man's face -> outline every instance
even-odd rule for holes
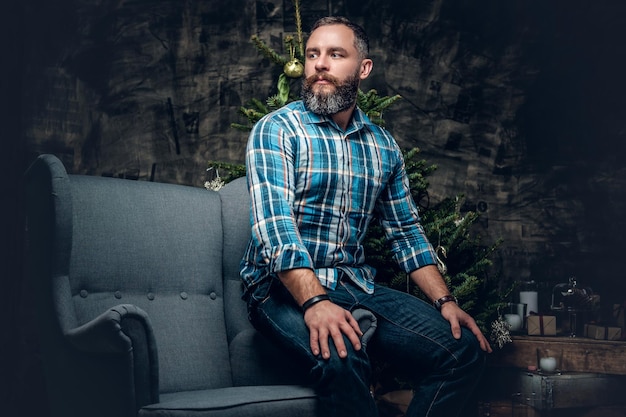
[[[369,73],[369,69],[364,69],[363,62],[368,61],[371,67],[371,60],[361,60],[354,44],[354,35],[351,29],[343,25],[338,24],[319,27],[311,33],[306,45],[305,76],[302,87],[302,97],[308,109],[318,114],[331,115],[348,109],[354,105],[361,79],[366,78]]]

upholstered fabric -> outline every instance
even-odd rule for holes
[[[307,385],[306,374],[280,350],[252,328],[248,320],[238,272],[240,260],[249,237],[249,199],[244,179],[234,181],[218,192],[185,186],[67,174],[61,162],[53,155],[41,155],[30,167],[25,177],[28,232],[28,273],[35,289],[42,356],[53,417],[207,416],[267,416],[304,417],[315,416],[316,395]],[[374,328],[373,317],[360,323]]]
[[[74,218],[73,223],[73,246],[70,268],[72,275],[70,290],[78,324],[86,323],[111,306],[119,303],[132,304],[144,310],[150,319],[159,353],[160,392],[226,387],[232,385],[228,355],[222,281],[222,250],[221,203],[218,195],[199,188],[81,176],[71,176]]]

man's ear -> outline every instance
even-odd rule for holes
[[[369,75],[373,68],[373,61],[367,58],[362,60],[361,65],[360,73],[359,75],[361,80],[366,79]]]

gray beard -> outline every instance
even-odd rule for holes
[[[347,79],[342,83],[334,83],[336,89],[334,93],[314,93],[312,87],[312,83],[305,78],[302,84],[301,95],[304,103],[308,110],[320,115],[327,116],[335,114],[348,109],[356,102],[359,85],[359,80],[358,76],[354,76]]]

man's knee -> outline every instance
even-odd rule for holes
[[[313,370],[313,376],[317,393],[319,397],[321,410],[326,410],[323,415],[344,416],[377,416],[376,406],[370,391],[371,379],[371,369],[368,357],[364,351],[356,351],[352,348],[348,348],[348,356],[340,359],[334,347],[331,351],[331,358],[326,360],[318,356],[318,364]]]
[[[346,340],[346,345],[348,353],[346,358],[340,358],[334,346],[331,343],[331,357],[328,359],[324,359],[319,355],[316,366],[312,373],[317,374],[316,380],[320,379],[329,382],[330,380],[347,382],[356,380],[362,383],[368,382],[371,375],[371,368],[369,358],[364,350],[357,351],[350,345],[348,340]]]
[[[463,329],[463,335],[460,341],[461,348],[462,353],[460,354],[459,359],[463,366],[467,367],[468,371],[479,374],[482,373],[486,363],[486,352],[482,350],[478,341],[478,340],[472,332],[467,329]]]

